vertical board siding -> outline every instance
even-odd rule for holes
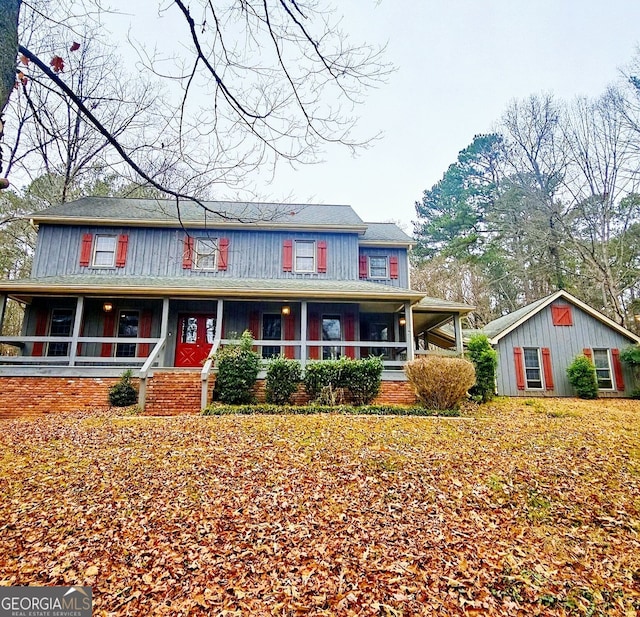
[[[391,278],[391,263],[389,263],[389,279],[372,279],[368,278],[368,259],[367,262],[367,277],[363,277],[363,280],[384,284],[400,288],[408,288],[409,284],[409,273],[407,267],[406,249],[398,248],[389,248],[383,247],[379,248],[371,247],[361,247],[359,250],[359,257],[367,258],[371,256],[375,256],[393,258],[397,259],[397,264],[398,278]],[[356,265],[359,271],[360,258],[358,258]]]
[[[499,361],[497,385],[499,394],[509,396],[574,396],[574,391],[567,379],[566,370],[576,356],[583,353],[583,348],[593,348],[622,349],[633,342],[576,307],[572,305],[573,317],[573,326],[554,326],[552,320],[551,306],[547,307],[500,340],[497,346]],[[554,390],[518,390],[512,351],[517,347],[528,347],[549,348]],[[627,367],[623,367],[625,377],[629,376]]]

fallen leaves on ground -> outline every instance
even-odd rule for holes
[[[92,585],[95,615],[385,615],[635,615],[640,606],[640,401],[500,400],[459,419],[404,417],[288,416],[121,418],[108,413],[57,415],[0,422],[0,585]]]

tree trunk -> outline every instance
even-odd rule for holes
[[[0,0],[0,139],[3,132],[2,115],[14,87],[16,76],[16,61],[18,50],[18,22],[21,0]],[[2,160],[0,156],[0,176],[2,171]]]

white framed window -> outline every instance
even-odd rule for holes
[[[196,238],[194,245],[194,256],[193,265],[194,269],[203,270],[217,270],[217,265],[218,243],[218,238]]]
[[[369,279],[389,279],[389,264],[387,256],[369,256]]]
[[[316,272],[316,267],[315,259],[316,251],[316,245],[315,241],[301,240],[296,240],[294,244],[295,249],[294,256],[295,272]]]
[[[115,259],[117,240],[117,236],[113,235],[96,235],[94,244],[93,265],[95,267],[115,267]]]
[[[612,376],[610,354],[608,349],[593,349],[593,362],[595,366],[598,385],[599,390],[613,390],[614,388]]]
[[[544,387],[541,366],[540,348],[524,348],[523,350],[525,375],[526,385],[526,389],[535,390],[540,390]]]

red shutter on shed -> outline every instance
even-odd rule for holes
[[[128,246],[128,234],[122,234],[118,236],[116,259],[115,263],[116,267],[124,267],[126,263],[127,252]]]
[[[152,320],[153,314],[151,310],[146,309],[142,311],[140,321],[139,334],[140,338],[150,338],[151,336]],[[150,352],[150,343],[141,343],[138,347],[138,357],[147,357]]]
[[[291,313],[284,316],[284,336],[285,340],[295,340],[295,316]],[[295,359],[295,347],[291,346],[286,346],[284,350],[284,354],[286,358],[291,359]]]
[[[311,341],[320,341],[320,320],[319,315],[315,314],[309,314],[308,333],[308,339]],[[317,360],[320,356],[320,347],[314,346],[309,348],[309,359]]]
[[[285,240],[283,243],[283,256],[282,254],[283,271],[288,272],[292,272],[293,260],[293,240]]]
[[[541,348],[542,355],[543,369],[544,374],[545,388],[550,391],[554,389],[554,385],[552,367],[551,361],[550,352],[549,348]]]
[[[35,336],[46,336],[49,319],[49,313],[47,309],[43,308],[38,308],[36,313]],[[44,343],[40,342],[34,342],[33,347],[32,356],[43,356]]]
[[[221,238],[219,241],[219,248],[218,271],[227,271],[228,258],[229,238]]]
[[[350,341],[355,340],[355,315],[351,313],[347,313],[345,317],[345,340]],[[355,347],[345,347],[345,354],[348,358],[355,359]]]
[[[324,241],[318,241],[317,246],[317,264],[318,262],[317,271],[320,273],[326,273],[327,269],[327,243]]]
[[[390,279],[398,279],[399,276],[398,259],[397,255],[389,257],[389,261]]]
[[[525,376],[524,369],[523,352],[522,348],[516,347],[513,350],[514,354],[514,358],[517,390],[525,390]]]
[[[79,265],[87,267],[90,264],[92,248],[93,239],[93,235],[89,233],[83,235],[81,245]]]
[[[367,256],[363,255],[360,255],[359,260],[359,277],[362,278],[368,278],[368,261]]]
[[[593,361],[593,357],[592,350],[589,348],[584,348],[583,351],[583,355],[589,359],[591,361]]]
[[[551,306],[552,320],[554,326],[573,326],[572,317],[572,311],[570,305],[565,305],[560,304]]]
[[[184,238],[183,251],[183,269],[191,269],[193,264],[193,256],[194,242],[194,238],[187,236]]]
[[[113,337],[115,329],[115,310],[110,311],[112,312],[105,313],[104,317],[103,330],[103,337]],[[110,357],[112,354],[112,343],[103,343],[101,347],[101,357]]]
[[[621,392],[625,391],[625,387],[623,371],[620,359],[620,354],[618,349],[612,349],[611,351],[613,367],[615,377],[616,385],[616,389]]]

